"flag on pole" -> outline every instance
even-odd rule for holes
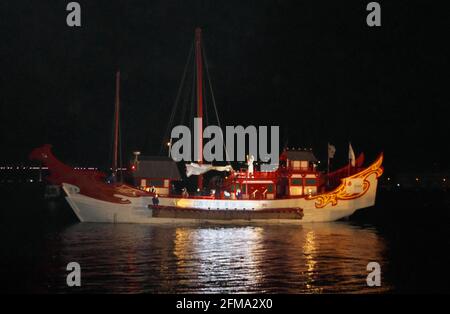
[[[355,167],[355,154],[351,145],[351,143],[349,143],[349,154],[348,159],[349,157],[349,161],[351,164],[351,166]]]
[[[335,146],[328,143],[328,159],[333,158],[335,154],[336,150]]]

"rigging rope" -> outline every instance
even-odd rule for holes
[[[209,71],[209,67],[208,64],[205,50],[203,44],[202,47],[203,57],[205,64],[206,72],[208,80],[208,83],[212,100],[213,106],[215,113],[215,114],[219,128],[222,130],[222,127],[220,121],[216,104],[215,98],[212,87],[211,78]],[[230,160],[223,136],[223,130],[221,134],[222,136],[222,140],[223,146],[225,151],[227,164],[230,164],[229,160]]]
[[[194,43],[192,43],[184,69],[182,77],[172,109],[169,120],[160,149],[160,153],[161,155],[166,144],[165,142],[169,136],[170,129],[173,125],[174,119],[180,102],[180,98],[184,87],[189,66],[194,58],[191,58],[194,50]],[[222,130],[222,128],[218,112],[215,97],[213,91],[210,73],[204,46],[202,45],[201,47],[203,55],[203,61],[205,66],[209,89],[216,119],[219,127]],[[195,91],[196,77],[198,74],[194,66],[192,85],[192,89],[190,94],[190,106],[189,129],[192,129],[192,117],[195,117]],[[205,109],[204,112],[206,125],[209,125],[208,106],[206,101],[207,97],[206,96],[207,90],[203,88]],[[226,156],[226,163],[230,165],[228,151],[225,144],[224,136],[222,131],[221,136]],[[181,116],[182,122],[184,121],[186,110],[187,100],[189,97],[186,97],[186,101],[183,101]]]
[[[161,155],[165,144],[165,140],[166,140],[169,134],[170,129],[172,125],[178,105],[182,89],[184,85],[184,83],[186,76],[187,70],[190,63],[192,54],[193,52],[194,45],[192,42],[191,47],[185,66],[180,84],[178,89],[176,98],[173,106],[168,125],[167,126],[164,136],[163,141],[161,144],[160,151]]]

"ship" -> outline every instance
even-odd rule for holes
[[[120,72],[116,73],[115,122],[111,174],[102,171],[77,169],[63,163],[54,156],[51,145],[47,144],[33,150],[30,155],[30,159],[39,161],[48,168],[50,175],[46,178],[49,183],[59,185],[64,192],[65,198],[80,222],[119,223],[145,223],[150,224],[183,223],[257,224],[261,223],[278,224],[297,224],[317,222],[332,222],[350,216],[359,209],[375,205],[378,180],[383,172],[383,152],[371,164],[364,166],[364,153],[350,160],[348,164],[332,172],[318,170],[318,161],[311,149],[294,149],[285,147],[280,154],[278,163],[270,170],[255,169],[253,156],[247,156],[247,166],[236,170],[229,164],[216,166],[204,163],[201,148],[195,163],[183,163],[181,167],[187,171],[185,175],[180,175],[179,164],[170,157],[171,137],[167,143],[169,150],[169,156],[141,156],[139,152],[134,152],[134,156],[126,169],[127,180],[123,180],[124,174],[118,162],[120,105]],[[202,123],[203,113],[203,68],[205,64],[202,43],[201,29],[197,27],[193,43],[196,90],[196,116]],[[186,185],[181,189],[177,188],[180,182],[186,181],[192,174],[198,176],[196,189],[189,191]],[[204,185],[204,173],[213,170],[223,174],[215,182]]]

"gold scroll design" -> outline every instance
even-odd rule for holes
[[[370,183],[367,179],[371,174],[376,174],[376,178],[379,178],[383,173],[383,168],[381,167],[383,159],[383,154],[380,154],[376,161],[367,168],[362,171],[355,174],[351,176],[344,178],[339,186],[334,190],[330,192],[318,195],[308,197],[307,200],[317,200],[315,204],[315,208],[322,208],[331,203],[333,207],[338,204],[338,200],[350,200],[358,198],[365,194],[370,188]],[[353,179],[356,178],[363,178],[363,188],[362,192],[358,193],[347,193],[346,191],[347,179]]]

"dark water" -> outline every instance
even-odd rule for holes
[[[26,199],[2,209],[1,248],[2,255],[1,266],[4,292],[18,292],[57,293],[63,292],[136,293],[343,293],[424,292],[449,292],[447,270],[450,259],[448,253],[450,238],[447,214],[434,221],[425,217],[446,212],[431,206],[426,214],[427,203],[422,205],[422,218],[418,218],[421,211],[416,208],[403,209],[396,207],[403,215],[387,210],[393,199],[381,199],[379,207],[363,211],[349,220],[335,223],[305,224],[301,226],[228,226],[200,225],[195,227],[179,225],[161,226],[122,224],[100,224],[74,223],[73,216],[63,202],[44,202],[37,191]],[[66,284],[66,264],[74,261],[81,265],[82,288],[69,288]],[[381,265],[382,287],[367,287],[367,264],[373,261]]]
[[[349,291],[369,291],[366,284],[366,264],[372,260],[386,266],[383,242],[373,229],[362,229],[343,223],[295,227],[213,227],[209,226],[187,227],[133,225],[79,224],[69,227],[57,234],[48,235],[46,242],[48,256],[41,261],[48,270],[48,275],[41,278],[50,291],[67,291],[64,266],[71,261],[76,261],[82,266],[83,292],[98,291],[127,293],[142,292],[288,292],[286,293]],[[379,292],[389,288],[387,281]]]

